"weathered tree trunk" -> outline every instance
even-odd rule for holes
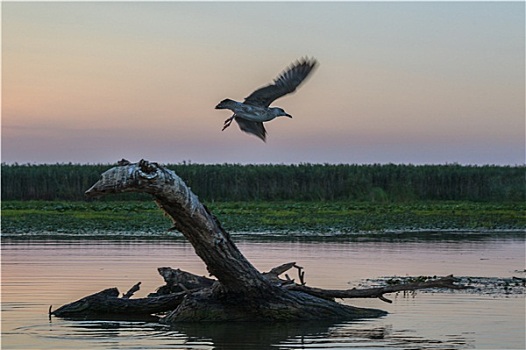
[[[256,269],[241,253],[218,221],[199,200],[196,196],[174,172],[157,164],[142,160],[138,163],[121,162],[121,166],[114,167],[102,174],[101,179],[85,193],[89,196],[99,196],[109,193],[132,192],[141,192],[151,194],[159,206],[172,220],[175,228],[183,234],[193,246],[197,255],[204,261],[210,274],[216,277],[219,282],[211,287],[187,295],[179,306],[164,319],[168,322],[187,321],[252,320],[291,320],[353,318],[384,315],[384,311],[371,309],[360,309],[340,304],[333,301],[313,296],[302,291],[292,291],[273,283]]]
[[[173,220],[174,228],[181,232],[193,246],[197,254],[205,263],[210,274],[217,277],[225,291],[233,291],[241,293],[253,292],[262,288],[268,288],[269,284],[240,252],[215,217],[199,201],[197,197],[174,172],[159,165],[142,160],[138,163],[115,167],[102,174],[102,178],[86,192],[86,196],[99,196],[107,193],[132,192],[141,192],[151,194],[160,208],[164,210]]]
[[[119,298],[119,292],[117,288],[110,288],[83,298],[75,302],[63,306],[49,313],[53,315],[63,317],[72,317],[81,315],[85,316],[98,315],[132,315],[135,317],[143,317],[169,310],[174,310],[182,301],[186,295],[186,292],[173,293],[156,297],[140,298],[139,299]]]
[[[205,263],[210,274],[216,277],[218,281],[169,268],[160,268],[159,272],[167,283],[154,294],[142,299],[118,298],[118,290],[106,290],[62,307],[50,313],[57,316],[70,316],[81,311],[147,314],[170,311],[163,321],[169,323],[188,321],[252,321],[261,320],[270,321],[350,319],[381,316],[387,313],[381,310],[357,308],[335,302],[333,298],[374,297],[387,301],[382,294],[394,291],[435,287],[439,284],[398,287],[375,288],[367,290],[332,291],[304,286],[302,269],[294,263],[283,264],[266,273],[260,273],[241,253],[217,220],[174,172],[154,163],[142,160],[134,164],[124,161],[102,174],[101,179],[85,193],[89,196],[100,196],[108,193],[139,192],[151,194],[159,206],[172,220],[175,228],[183,234],[193,246],[197,254]],[[300,284],[296,283],[289,278],[283,280],[279,276],[293,267],[298,269]],[[442,287],[457,288],[452,277],[440,282]],[[139,288],[137,283],[127,295]]]
[[[104,318],[139,319],[137,320],[152,319],[151,315],[173,311],[183,302],[188,295],[211,288],[218,281],[176,269],[162,267],[157,269],[167,284],[158,288],[157,292],[149,294],[147,298],[129,299],[133,293],[139,290],[140,282],[135,285],[120,298],[118,288],[109,288],[58,308],[54,312],[50,310],[50,314],[61,317]],[[278,277],[293,267],[298,268],[301,281],[304,272],[294,263],[287,263],[274,268],[270,271],[262,274],[273,283],[280,285],[289,290],[301,291],[318,298],[329,300],[336,298],[378,298],[386,302],[392,303],[382,295],[402,291],[411,291],[429,288],[439,288],[460,289],[471,288],[454,284],[459,280],[451,276],[425,281],[398,284],[366,289],[329,290],[305,286],[303,282],[299,284],[288,278],[284,280]]]

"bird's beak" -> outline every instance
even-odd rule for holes
[[[284,115],[290,118],[292,118],[292,115],[288,114],[286,114]]]

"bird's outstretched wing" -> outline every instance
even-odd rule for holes
[[[235,119],[239,126],[242,131],[252,134],[258,137],[264,141],[265,143],[266,141],[266,130],[262,122],[256,122],[247,120],[239,117],[235,117]]]
[[[272,102],[278,98],[295,91],[296,89],[309,74],[318,63],[315,59],[304,58],[295,62],[279,75],[274,81],[274,83],[258,89],[251,94],[250,96],[246,97],[244,103],[247,104],[257,106],[268,107]]]

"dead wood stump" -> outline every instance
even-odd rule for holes
[[[353,307],[336,302],[333,298],[373,297],[388,301],[382,296],[395,290],[385,289],[334,291],[305,286],[302,269],[294,263],[283,264],[266,273],[261,273],[244,257],[215,216],[199,201],[197,197],[174,172],[156,163],[141,160],[137,163],[123,162],[103,173],[100,180],[85,192],[87,196],[96,197],[112,193],[137,192],[150,194],[161,209],[172,219],[174,228],[181,232],[194,248],[196,253],[205,263],[208,271],[216,280],[169,268],[158,268],[167,284],[148,297],[140,299],[118,298],[119,292],[115,289],[106,290],[62,307],[49,313],[58,316],[68,316],[85,313],[116,314],[142,314],[167,313],[162,321],[168,323],[214,321],[294,321],[317,320],[348,320],[386,315],[386,311]],[[296,283],[287,276],[286,280],[278,276],[293,268],[297,268],[300,283]],[[429,287],[424,285],[397,287],[397,290],[411,290]],[[442,287],[450,288],[457,287],[452,278],[443,281]],[[136,284],[130,295],[137,289]]]

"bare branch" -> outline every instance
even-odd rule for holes
[[[141,282],[138,282],[138,283],[131,287],[121,298],[128,299],[137,291],[141,289],[140,288]]]
[[[402,291],[407,291],[432,288],[463,289],[471,288],[472,287],[458,285],[453,283],[460,281],[451,275],[434,280],[422,282],[407,283],[374,288],[363,289],[333,290],[323,289],[310,287],[303,285],[289,285],[285,287],[291,290],[301,291],[322,298],[378,298],[383,301],[390,303],[393,302],[383,296],[384,294]]]

